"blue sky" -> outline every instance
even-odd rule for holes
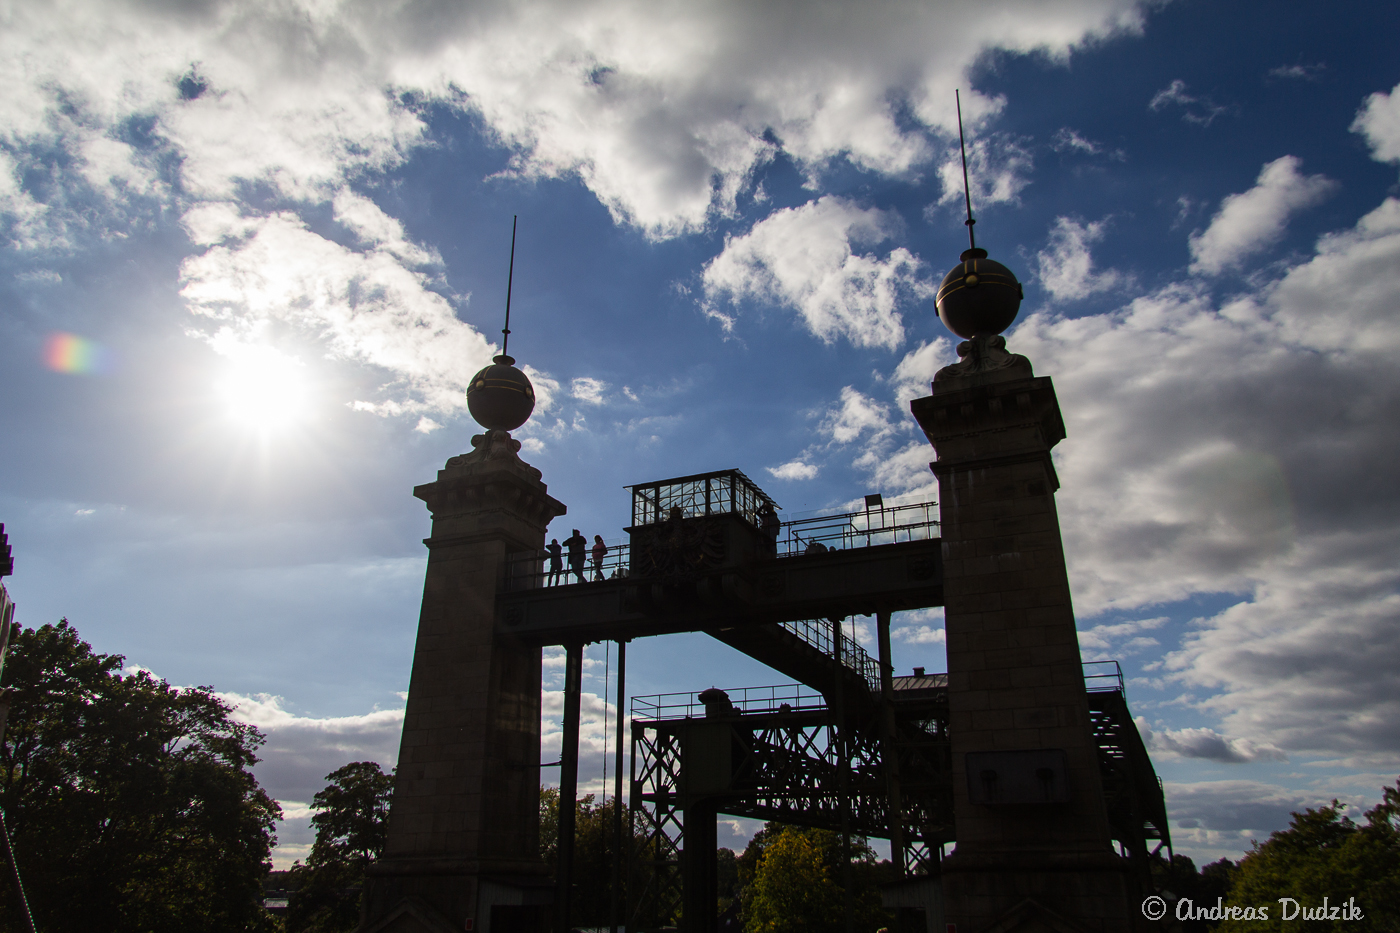
[[[519,3],[67,2],[11,8],[0,31],[0,398],[0,512],[17,554],[11,589],[27,626],[68,617],[93,644],[178,683],[214,685],[271,736],[259,775],[288,811],[281,862],[308,844],[305,804],[328,771],[358,757],[393,763],[420,596],[428,515],[411,493],[476,433],[461,393],[500,339],[511,216],[520,215],[510,349],[534,378],[541,404],[517,437],[569,514],[560,524],[619,539],[627,519],[626,483],[739,466],[792,514],[841,505],[867,492],[914,495],[931,489],[930,455],[906,408],[954,354],[931,293],[964,245],[952,90],[963,89],[980,243],[1019,274],[1028,296],[1008,343],[1055,380],[1070,437],[1056,450],[1060,511],[1085,656],[1118,658],[1168,792],[1178,847],[1199,860],[1239,854],[1301,807],[1336,797],[1363,806],[1400,772],[1399,490],[1400,322],[1400,64],[1391,47],[1400,16],[1391,4],[1136,3],[1114,0],[960,4]],[[698,635],[633,643],[627,679],[634,694],[775,683],[777,675]],[[931,612],[896,618],[896,666],[943,669],[941,617]],[[600,721],[604,652],[593,648],[587,712]],[[586,728],[584,776],[604,772],[599,721]],[[53,358],[55,334],[78,337],[91,352]]]

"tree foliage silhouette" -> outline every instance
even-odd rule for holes
[[[755,836],[739,861],[740,896],[746,933],[796,933],[802,931],[837,933],[845,929],[842,861],[844,857],[841,836],[835,832],[769,823]],[[878,883],[892,874],[888,863],[880,863],[864,838],[852,838],[852,904],[855,930],[870,931],[892,923],[892,916],[880,906]]]
[[[293,889],[286,922],[288,933],[343,933],[358,926],[366,868],[383,853],[387,831],[388,810],[393,784],[393,772],[385,773],[376,762],[352,762],[326,776],[327,786],[314,796],[312,824],[317,834],[306,864],[294,865],[287,883]]]
[[[1245,906],[1269,906],[1269,921],[1226,920],[1216,928],[1224,933],[1231,931],[1305,930],[1343,928],[1360,931],[1392,931],[1400,929],[1400,783],[1383,789],[1383,802],[1365,813],[1366,823],[1361,826],[1345,816],[1345,807],[1335,800],[1327,806],[1294,814],[1289,829],[1272,833],[1266,842],[1254,845],[1239,864],[1227,903]],[[1278,898],[1291,897],[1302,907],[1317,908],[1326,896],[1330,907],[1354,898],[1365,917],[1345,922],[1304,920],[1302,916],[1287,921]]]
[[[176,688],[144,671],[124,672],[124,657],[95,653],[66,621],[18,632],[5,664],[4,685],[15,689],[0,758],[0,796],[37,926],[46,933],[161,933],[194,930],[260,930],[270,923],[261,899],[279,806],[260,789],[250,770],[263,737],[254,727],[231,719],[232,710],[207,687]],[[0,917],[8,930],[24,929],[11,885],[0,886]]]

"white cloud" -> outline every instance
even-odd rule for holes
[[[181,294],[192,312],[220,323],[213,336],[229,342],[261,343],[274,325],[321,344],[331,357],[377,367],[390,375],[383,403],[369,402],[360,407],[386,414],[456,413],[466,409],[465,390],[472,374],[488,362],[496,349],[479,333],[458,319],[449,301],[431,287],[436,283],[428,273],[405,266],[399,256],[409,248],[382,227],[375,235],[389,238],[362,253],[312,233],[296,215],[285,211],[262,217],[244,217],[227,204],[210,204],[187,214],[187,229],[207,249],[183,262]],[[553,388],[545,381],[534,378],[538,409],[549,410]],[[371,220],[389,220],[370,213],[362,204],[350,202]]]
[[[927,609],[896,613],[893,617],[891,635],[894,640],[910,644],[946,644],[946,631],[944,621],[944,611],[941,606]]]
[[[184,213],[186,229],[205,252],[185,265],[186,297],[197,314],[216,314],[241,335],[274,318],[323,337],[331,356],[384,369],[384,389],[362,409],[407,416],[460,412],[463,379],[494,350],[482,337],[453,319],[444,287],[431,276],[437,253],[406,238],[401,223],[353,187],[400,165],[428,140],[425,114],[436,107],[471,115],[514,156],[506,175],[580,179],[618,219],[657,239],[705,228],[716,216],[729,216],[758,168],[781,151],[812,180],[837,161],[882,174],[907,175],[945,151],[954,126],[951,93],[985,49],[1038,50],[1061,62],[1079,45],[1113,33],[1142,31],[1143,14],[1138,0],[1065,0],[1029,5],[1013,0],[974,7],[935,8],[890,1],[833,9],[828,16],[796,15],[792,4],[713,3],[651,8],[617,0],[458,4],[434,0],[404,8],[298,0],[275,4],[244,0],[171,12],[159,0],[59,0],[13,8],[0,35],[0,213],[11,244],[29,250],[70,250]],[[902,335],[894,298],[918,264],[906,251],[885,258],[838,256],[830,278],[776,277],[782,300],[795,299],[823,339],[845,336],[864,345],[894,346]],[[1014,197],[1020,177],[1015,158],[978,173],[987,199]],[[353,248],[322,238],[301,221],[325,205],[357,242]],[[963,100],[972,129],[1002,105],[973,92]],[[973,143],[973,163],[987,159],[987,138]],[[241,203],[251,191],[279,213]]]
[[[1021,191],[1029,184],[1033,161],[1032,155],[1021,140],[998,133],[966,140],[967,177],[974,215],[990,203],[1017,203]],[[944,189],[936,205],[946,207],[952,205],[961,214],[965,209],[963,163],[958,148],[950,148],[936,171]],[[935,216],[932,204],[924,215],[932,221]]]
[[[1166,729],[1154,730],[1143,717],[1136,717],[1139,732],[1148,750],[1164,759],[1182,758],[1211,760],[1226,763],[1242,763],[1262,760],[1287,761],[1287,756],[1274,745],[1256,743],[1247,739],[1227,737],[1207,728]]]
[[[408,240],[401,222],[387,214],[370,199],[347,189],[336,192],[333,202],[335,219],[354,232],[363,243],[390,253],[409,266],[440,266],[443,260],[436,250],[428,250]]]
[[[1308,81],[1316,81],[1326,69],[1325,63],[1318,62],[1310,64],[1298,64],[1286,66],[1279,66],[1268,70],[1268,77],[1278,79],[1298,79]]]
[[[892,634],[895,639],[912,644],[946,644],[946,630],[942,627],[936,627],[926,624],[920,624],[899,627]]]
[[[275,867],[284,869],[308,854],[314,834],[309,822],[313,812],[308,803],[325,785],[325,776],[352,761],[376,761],[386,772],[396,764],[404,717],[404,709],[378,710],[367,714],[326,718],[300,716],[284,708],[282,697],[265,694],[246,696],[234,693],[218,693],[219,697],[233,707],[233,718],[257,726],[268,739],[253,770],[262,788],[282,806],[283,815],[277,826],[278,844],[271,855]]]
[[[1057,151],[1078,150],[1090,155],[1100,154],[1103,150],[1102,145],[1080,135],[1077,131],[1067,127],[1062,127],[1053,135],[1051,146]]]
[[[921,342],[918,347],[906,353],[895,369],[892,381],[894,386],[894,396],[902,412],[908,410],[908,403],[914,399],[930,394],[932,382],[937,370],[958,361],[950,339],[939,337],[931,341]]]
[[[604,402],[604,393],[608,387],[607,383],[592,377],[575,377],[571,383],[571,395],[575,398],[586,403],[597,405]]]
[[[900,443],[900,436],[912,428],[912,420],[907,413],[907,400],[929,394],[933,373],[950,359],[949,342],[942,337],[908,352],[897,366],[892,382],[898,410],[892,416],[889,407],[849,385],[843,388],[839,407],[828,409],[819,429],[835,444],[862,443],[852,466],[869,476],[870,487],[886,494],[935,493],[937,484],[929,468],[932,451],[924,437]]]
[[[1304,176],[1299,173],[1301,160],[1293,156],[1284,156],[1264,165],[1254,187],[1245,192],[1226,196],[1206,231],[1190,236],[1191,271],[1217,274],[1281,239],[1291,214],[1318,203],[1336,189],[1336,183],[1320,175]]]
[[[1148,619],[1096,625],[1078,632],[1079,643],[1086,660],[1114,658],[1137,653],[1141,650],[1159,644],[1155,639],[1142,633],[1160,628],[1167,622],[1166,616]]]
[[[852,442],[869,432],[872,439],[878,440],[892,431],[888,408],[851,386],[842,388],[840,409],[831,409],[823,419],[822,428],[835,443],[846,444]]]
[[[826,343],[842,336],[858,346],[896,347],[903,339],[904,333],[899,307],[904,301],[929,297],[935,288],[919,275],[922,263],[902,246],[891,250],[887,259],[855,252],[852,245],[879,244],[898,231],[898,216],[870,208],[861,208],[843,198],[828,196],[801,206],[778,210],[740,237],[727,237],[724,251],[705,265],[703,276],[706,310],[715,310],[723,300],[732,304],[751,298],[797,309],[810,331]]]
[[[373,5],[237,4],[171,16],[161,3],[109,4],[71,0],[15,9],[0,48],[8,93],[0,118],[22,159],[35,158],[28,146],[59,135],[94,189],[119,197],[160,187],[151,157],[113,130],[131,113],[154,118],[156,145],[181,154],[181,185],[200,198],[228,198],[242,181],[267,182],[296,199],[320,198],[357,172],[390,168],[423,139],[424,122],[404,100],[434,101],[479,114],[487,127],[518,154],[514,171],[527,176],[580,176],[617,217],[660,236],[697,228],[715,211],[727,212],[754,169],[779,146],[810,175],[840,156],[867,170],[903,173],[930,154],[925,132],[899,123],[901,109],[928,127],[952,130],[951,90],[987,47],[1042,51],[1062,61],[1076,45],[1113,32],[1141,30],[1140,5],[1124,0],[1073,0],[1031,5],[1016,2],[938,9],[890,2],[839,9],[830,16],[795,15],[791,4],[711,4],[651,9],[613,0],[565,4],[556,0],[465,7],[431,2],[389,13]],[[997,105],[971,93],[964,102],[973,122]],[[56,206],[38,205],[11,189],[13,210],[34,212]]]
[[[598,694],[580,691],[579,794],[611,795],[613,788],[613,756],[618,707]],[[563,690],[544,690],[541,699],[541,761],[559,761],[562,746]],[[558,768],[544,769],[542,780],[546,785],[558,785]],[[624,798],[630,793],[624,781]],[[630,721],[623,726],[630,735]],[[601,677],[597,683],[601,689]]]
[[[287,710],[281,697],[265,694],[246,696],[234,693],[218,693],[219,697],[234,707],[233,718],[256,726],[268,737],[255,772],[263,788],[276,799],[308,801],[323,787],[326,774],[353,761],[374,760],[387,770],[396,764],[405,711],[400,708],[342,717],[305,717]]]
[[[782,480],[797,481],[814,479],[818,475],[819,467],[797,459],[781,465],[775,468],[766,468],[769,473],[776,478]]]
[[[937,482],[930,469],[930,464],[933,454],[927,440],[921,437],[897,448],[887,444],[873,445],[864,450],[853,463],[856,468],[865,471],[869,476],[873,488],[899,494],[937,493]]]
[[[1351,229],[1319,239],[1315,255],[1218,308],[1196,284],[1177,284],[1137,299],[1114,314],[1069,319],[1033,314],[1014,333],[1010,348],[1029,357],[1039,373],[1054,376],[1069,436],[1056,450],[1059,511],[1077,610],[1085,620],[1103,611],[1172,602],[1199,593],[1240,594],[1239,604],[1197,621],[1163,666],[1169,678],[1208,697],[1199,707],[1220,717],[1219,733],[1291,754],[1391,756],[1400,743],[1400,702],[1393,687],[1400,651],[1393,634],[1400,622],[1400,496],[1388,480],[1400,453],[1400,383],[1392,362],[1400,347],[1400,321],[1394,316],[1394,295],[1400,292],[1400,201],[1388,199]],[[1103,637],[1142,637],[1101,629]]]
[[[1359,111],[1351,127],[1353,131],[1363,134],[1371,147],[1374,159],[1388,163],[1400,160],[1400,84],[1390,92],[1376,92],[1370,95]]]
[[[1192,856],[1200,864],[1222,857],[1237,859],[1240,851],[1249,847],[1252,841],[1265,839],[1270,832],[1286,828],[1294,812],[1327,804],[1335,794],[1302,792],[1254,780],[1220,780],[1189,783],[1167,781],[1164,787],[1168,810],[1173,824],[1172,833],[1175,850]]]
[[[1186,83],[1180,79],[1174,79],[1168,87],[1156,93],[1149,103],[1149,109],[1155,112],[1168,107],[1182,107],[1182,120],[1207,127],[1218,116],[1227,112],[1229,108],[1217,104],[1207,96],[1188,95]]]
[[[1124,282],[1124,276],[1113,270],[1096,272],[1093,267],[1090,245],[1103,239],[1107,224],[1106,220],[1086,223],[1060,215],[1052,227],[1047,248],[1037,253],[1037,273],[1041,283],[1056,301],[1077,300],[1095,293],[1116,288]]]

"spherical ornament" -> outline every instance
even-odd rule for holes
[[[467,390],[469,412],[478,423],[488,430],[513,430],[524,424],[532,412],[535,404],[534,388],[527,376],[513,365],[515,361],[510,355],[495,356],[492,364],[479,371],[472,379]]]
[[[965,339],[999,334],[1012,324],[1016,317],[1023,297],[1022,287],[1010,269],[998,262],[987,259],[987,252],[979,247],[963,251],[960,264],[950,271],[943,281],[937,293],[936,304],[940,318],[952,332]]]

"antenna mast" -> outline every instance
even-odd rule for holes
[[[972,217],[970,203],[970,194],[966,156],[960,105],[960,97],[959,90],[955,88],[955,102],[957,109],[960,148],[964,181],[965,201],[967,217],[965,224],[968,228],[970,248],[976,249],[975,243],[974,226],[976,222]]]
[[[503,335],[503,341],[501,355],[506,357],[509,336],[511,332],[509,328],[509,322],[511,295],[513,280],[513,263],[518,215],[513,215],[511,248],[508,272],[508,285],[505,312],[505,324],[502,331]]]

